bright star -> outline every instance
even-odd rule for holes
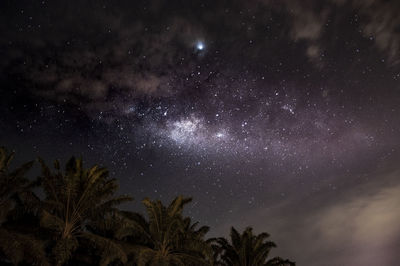
[[[201,51],[202,50],[206,47],[205,46],[203,42],[199,41],[198,43],[197,41],[196,48]]]

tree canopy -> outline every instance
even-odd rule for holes
[[[122,203],[134,200],[128,195],[117,195],[118,185],[116,178],[110,178],[107,169],[96,165],[85,169],[81,159],[71,158],[62,169],[57,159],[51,169],[42,158],[37,159],[41,169],[40,176],[32,180],[26,176],[35,161],[24,164],[11,171],[10,166],[14,154],[0,147],[0,263],[14,265],[123,265],[156,266],[167,265],[174,266],[185,265],[204,266],[208,265],[233,266],[290,266],[295,264],[279,257],[269,258],[269,251],[276,246],[274,242],[270,241],[267,233],[254,234],[252,228],[248,227],[241,233],[232,227],[229,240],[223,237],[206,239],[209,226],[201,226],[183,213],[184,208],[193,199],[179,195],[166,206],[159,200],[145,198],[142,202],[146,211],[146,216],[136,212],[122,210],[117,207]],[[37,196],[34,188],[39,188],[44,192]]]

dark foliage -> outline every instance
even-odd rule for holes
[[[229,241],[224,238],[205,239],[210,227],[199,225],[183,215],[183,207],[192,200],[179,195],[167,206],[160,201],[153,201],[147,198],[142,201],[146,209],[147,217],[135,212],[122,211],[116,207],[120,204],[133,199],[128,196],[116,196],[118,185],[116,179],[109,178],[107,169],[96,166],[87,169],[83,167],[81,159],[71,158],[66,164],[65,169],[61,170],[60,163],[56,160],[52,171],[41,158],[37,159],[42,169],[41,175],[32,182],[25,177],[34,162],[29,162],[11,171],[10,164],[14,155],[0,147],[0,263],[14,265],[133,265],[144,266],[179,265],[270,266],[292,266],[293,262],[276,257],[269,260],[269,251],[277,245],[266,239],[270,236],[266,233],[256,235],[249,226],[242,234],[232,227]],[[44,195],[40,199],[31,189],[38,186],[43,189]]]

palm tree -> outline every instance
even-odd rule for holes
[[[96,165],[88,169],[83,168],[81,159],[72,158],[67,162],[64,174],[61,170],[59,162],[55,160],[54,167],[56,172],[52,172],[42,159],[39,159],[42,169],[42,174],[39,179],[45,194],[40,220],[40,225],[48,230],[52,233],[53,239],[49,245],[54,264],[62,265],[71,260],[76,251],[85,250],[86,255],[92,250],[87,247],[95,247],[95,252],[99,253],[100,257],[99,265],[106,265],[113,260],[118,259],[124,263],[127,261],[126,255],[120,245],[114,241],[110,239],[88,231],[87,228],[89,224],[100,219],[104,219],[109,214],[117,211],[115,206],[132,199],[128,196],[113,196],[118,187],[116,179],[109,179],[107,168],[102,168]]]
[[[202,227],[197,230],[197,223],[192,224],[189,218],[183,218],[182,214],[183,208],[192,199],[179,196],[172,201],[168,206],[164,206],[160,201],[152,201],[147,198],[143,200],[149,218],[149,222],[141,214],[126,212],[123,213],[128,220],[118,233],[119,237],[126,237],[130,235],[132,237],[130,242],[135,246],[135,260],[138,266],[145,266],[204,265],[208,265],[206,259],[204,252],[209,246],[203,238],[208,231],[208,227]]]
[[[36,200],[30,190],[32,183],[24,176],[31,168],[33,164],[32,161],[24,164],[13,171],[8,170],[15,153],[10,153],[4,148],[0,146],[0,254],[0,262],[3,263],[11,262],[15,265],[23,261],[28,263],[40,265],[47,265],[43,244],[32,232],[21,232],[29,230],[21,230],[15,226],[15,220],[27,209],[25,205],[31,204]]]
[[[211,244],[208,240],[205,240],[205,237],[211,228],[207,226],[202,226],[198,228],[199,222],[192,223],[191,218],[187,217],[183,219],[183,232],[181,235],[181,239],[180,243],[182,249],[195,251],[197,254],[201,254],[205,259],[208,265],[214,265],[214,253]]]
[[[236,229],[232,227],[230,235],[230,242],[224,238],[215,239],[218,249],[220,259],[222,265],[237,266],[287,266],[295,265],[295,263],[288,260],[284,260],[278,257],[268,260],[269,251],[276,246],[275,242],[265,240],[270,236],[266,233],[262,233],[258,235],[254,235],[251,227],[247,227],[241,235]]]
[[[229,240],[222,238],[204,240],[210,228],[206,226],[200,227],[188,217],[183,217],[183,207],[192,200],[181,196],[175,198],[168,206],[164,206],[160,200],[152,201],[146,197],[143,201],[149,220],[140,214],[117,209],[118,204],[132,200],[129,196],[115,196],[118,186],[116,180],[109,178],[107,169],[96,166],[84,170],[81,159],[72,158],[66,163],[65,171],[61,170],[59,162],[55,160],[53,171],[48,167],[43,160],[38,158],[43,172],[34,182],[30,182],[25,176],[34,163],[29,162],[12,171],[8,170],[14,155],[0,147],[0,265],[24,263],[34,265],[56,265],[102,265],[175,266],[183,265],[204,266],[285,266],[296,265],[293,262],[277,257],[268,260],[270,250],[277,245],[268,240],[268,233],[253,234],[252,228],[248,227],[241,234],[232,227]],[[32,187],[39,184],[43,190],[43,201],[32,192]]]
[[[106,250],[103,254],[103,258],[109,258],[104,260],[106,262],[113,262],[118,264],[135,265],[135,256],[138,250],[136,243],[139,243],[143,238],[140,231],[136,231],[137,226],[136,223],[137,219],[135,219],[135,222],[131,219],[126,218],[126,216],[133,216],[136,214],[132,212],[122,211],[117,211],[108,214],[103,219],[99,219],[88,224],[87,229],[91,232],[95,234],[109,239],[118,244],[125,254],[127,260],[123,262],[121,259],[113,257],[112,250],[109,250],[110,254],[106,254]]]

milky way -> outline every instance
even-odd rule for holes
[[[132,194],[136,201],[125,208],[140,210],[140,200],[146,196],[167,201],[177,194],[191,195],[195,201],[186,214],[213,228],[210,235],[226,235],[231,224],[240,228],[250,224],[258,231],[268,231],[279,247],[279,255],[293,259],[300,265],[397,265],[399,260],[400,228],[399,132],[400,128],[400,5],[395,1],[328,0],[324,1],[264,1],[94,1],[21,1],[15,2],[3,1],[0,5],[0,53],[2,57],[0,64],[0,144],[16,150],[19,161],[29,160],[39,155],[47,160],[58,158],[65,160],[72,155],[82,156],[87,164],[103,163],[120,182],[122,192]]]

